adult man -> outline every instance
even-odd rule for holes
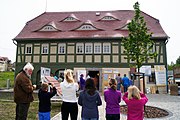
[[[34,67],[29,63],[27,63],[24,67],[22,71],[17,75],[15,79],[14,92],[14,101],[16,104],[16,120],[25,120],[27,119],[27,115],[30,104],[34,99],[32,93],[33,95],[33,91],[36,87],[36,85],[32,85],[32,83],[30,79],[31,76],[34,69]]]
[[[128,77],[127,77],[125,73],[124,76],[122,79],[123,86],[124,88],[124,92],[127,92],[128,88],[130,85],[130,81]]]
[[[122,80],[120,76],[120,73],[117,74],[119,75],[115,78],[117,82],[117,90],[120,90],[121,88]]]

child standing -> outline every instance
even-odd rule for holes
[[[50,84],[52,85],[53,89],[52,87],[52,92],[48,92],[48,83],[42,83],[41,89],[40,89],[38,93],[39,103],[39,113],[38,111],[39,120],[50,120],[51,103],[50,99],[57,93],[56,90],[55,86],[54,88],[53,85],[54,84]]]
[[[69,116],[70,113],[70,116],[71,120],[77,120],[78,112],[77,98],[76,93],[78,91],[79,87],[76,81],[74,80],[73,75],[73,71],[70,69],[66,69],[64,72],[64,81],[60,83],[60,85],[62,93],[62,98],[63,104],[62,102],[61,110],[62,120],[68,120]]]
[[[78,101],[78,103],[81,107],[82,105],[82,112],[81,114],[82,120],[98,120],[99,118],[98,106],[102,105],[102,102],[99,94],[97,90],[96,89],[95,84],[93,79],[89,78],[86,81],[85,86],[85,90],[83,90],[80,94]]]
[[[144,105],[147,103],[148,99],[145,95],[146,94],[141,93],[137,87],[133,85],[134,86],[130,86],[128,89],[128,90],[129,91],[124,94],[123,99],[127,105],[128,109],[127,118],[127,120],[143,120],[144,116]]]
[[[119,103],[121,102],[121,93],[118,89],[117,91],[117,84],[116,80],[111,78],[109,81],[109,84],[110,88],[108,88],[108,89],[104,91],[104,99],[106,103],[106,120],[120,120],[120,107]]]

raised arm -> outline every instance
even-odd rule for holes
[[[141,99],[144,105],[145,104],[148,102],[148,98],[147,97],[144,93],[140,93]]]
[[[126,102],[127,102],[128,98],[128,92],[125,92],[122,99]]]

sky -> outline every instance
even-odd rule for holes
[[[12,62],[15,62],[16,56],[16,46],[12,41],[20,32],[28,21],[32,19],[45,12],[55,12],[78,11],[94,11],[117,10],[133,10],[133,5],[137,0],[1,0],[0,5],[0,25],[1,29],[0,30],[0,56],[4,57],[8,57]],[[180,37],[178,38],[180,34],[180,25],[178,24],[180,20],[180,14],[178,13],[180,10],[180,0],[138,0],[140,5],[140,10],[146,13],[159,20],[162,27],[166,33],[169,37],[167,45],[167,61],[169,65],[171,62],[175,62],[180,55]]]

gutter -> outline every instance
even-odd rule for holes
[[[166,42],[165,40],[165,44],[167,44],[170,38],[171,37],[167,37]]]
[[[14,39],[13,38],[13,42],[17,47],[17,41],[16,43]]]

